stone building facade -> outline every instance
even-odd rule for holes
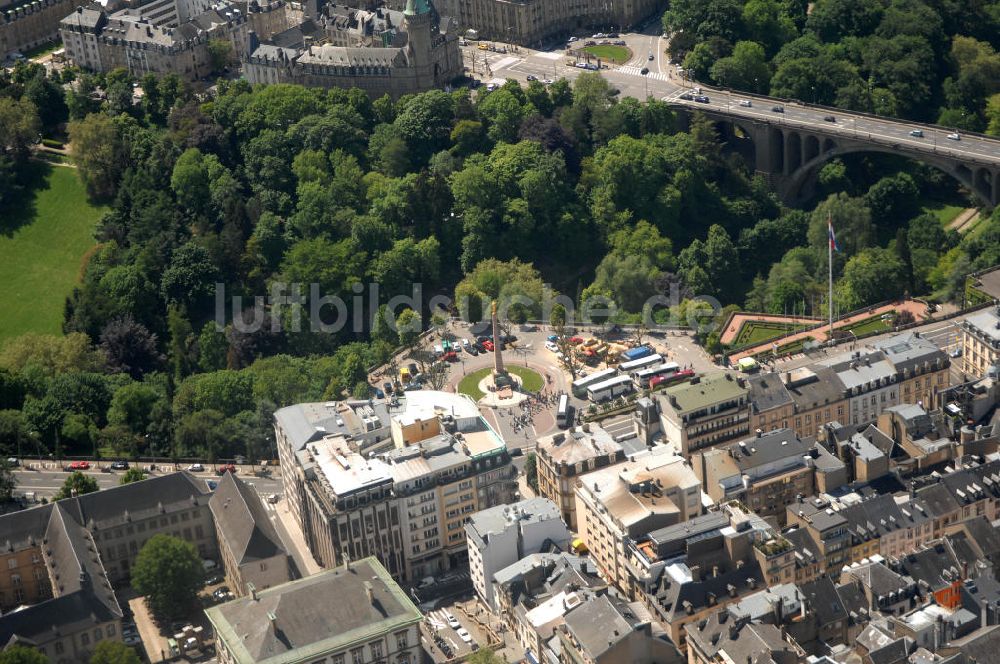
[[[0,2],[0,60],[7,53],[22,51],[36,47],[57,38],[61,19],[78,7],[85,4],[88,0],[33,0],[28,2]]]
[[[402,23],[392,36],[386,35],[381,46],[336,46],[331,43],[298,43],[291,46],[256,42],[252,35],[245,57],[244,74],[251,83],[290,83],[316,87],[358,87],[374,99],[387,94],[395,98],[407,94],[443,88],[463,73],[462,57],[458,45],[456,23],[448,17],[438,18],[430,4],[424,0],[410,0],[404,10]]]

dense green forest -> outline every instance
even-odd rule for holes
[[[926,166],[886,157],[857,155],[828,163],[818,175],[818,197],[805,209],[787,209],[699,115],[683,124],[663,102],[620,99],[601,76],[583,73],[575,82],[508,84],[493,92],[443,91],[372,101],[359,91],[220,81],[215,95],[196,93],[175,76],[142,78],[139,101],[125,72],[94,76],[69,70],[52,79],[38,66],[22,65],[0,78],[0,206],[15,203],[37,135],[56,136],[65,122],[78,172],[92,198],[110,205],[65,308],[64,337],[25,335],[0,347],[0,445],[6,452],[220,457],[266,455],[272,444],[271,413],[278,407],[304,400],[368,395],[367,370],[414,340],[412,327],[399,334],[387,324],[384,303],[420,282],[424,296],[526,295],[538,303],[546,283],[576,301],[599,294],[616,300],[622,320],[635,319],[651,295],[688,297],[708,294],[728,306],[776,312],[825,309],[826,219],[831,217],[844,249],[835,257],[837,307],[846,311],[909,292],[947,300],[960,295],[967,272],[1000,262],[1000,218],[995,214],[961,237],[921,210],[922,201],[947,198],[966,203],[953,181]],[[818,101],[833,103],[891,94],[892,106],[873,109],[916,117],[963,110],[983,129],[990,121],[996,57],[987,41],[997,38],[994,5],[981,5],[972,21],[946,3],[817,1],[808,19],[798,2],[674,0],[665,21],[682,35],[672,43],[700,76],[739,87],[731,72],[744,70],[743,54],[762,49],[761,61],[750,68],[771,92],[803,97],[796,78],[824,82]],[[216,282],[249,306],[278,283],[318,284],[320,294],[339,296],[365,322],[360,330],[295,332],[294,309],[271,310],[256,331],[214,324]],[[932,71],[911,86],[903,76],[921,38],[932,48]],[[837,11],[856,30],[836,32],[819,19]],[[380,284],[377,298],[355,301],[356,285]],[[938,20],[904,21],[900,14],[917,7]],[[427,328],[432,311],[403,312]],[[539,307],[525,304],[511,317],[537,317]],[[978,81],[975,100],[952,94]],[[963,64],[967,46],[975,50],[976,66]]]

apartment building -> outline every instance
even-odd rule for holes
[[[745,438],[750,432],[750,407],[749,392],[744,379],[727,372],[720,372],[692,378],[683,383],[669,387],[655,395],[662,431],[668,443],[675,445],[682,455],[687,456],[698,450]]]
[[[850,561],[850,550],[851,536],[847,529],[848,521],[820,497],[791,504],[786,509],[786,522],[790,525],[796,525],[807,530],[818,549],[817,553],[822,569],[836,569]]]
[[[784,522],[785,506],[794,503],[798,496],[811,495],[815,490],[817,472],[830,474],[825,483],[834,486],[846,483],[846,472],[841,461],[815,442],[813,438],[799,438],[793,430],[783,428],[763,433],[727,446],[702,451],[692,455],[692,468],[703,484],[704,491],[717,503],[739,500],[760,516],[773,518],[780,523]]]
[[[254,489],[231,473],[224,473],[208,504],[214,519],[220,555],[228,584],[237,595],[249,594],[252,589],[261,590],[290,581],[292,577],[287,553],[264,507],[260,497]]]
[[[765,431],[781,428],[792,428],[800,437],[815,436],[820,427],[834,421],[849,425],[860,425],[874,420],[887,408],[907,403],[920,404],[929,409],[937,403],[937,394],[948,387],[950,361],[947,355],[931,342],[915,334],[901,334],[856,351],[780,373],[765,373],[749,378],[751,427]]]
[[[499,505],[473,514],[465,523],[465,533],[468,544],[469,569],[474,589],[485,606],[493,610],[497,608],[494,596],[494,574],[526,556],[540,552],[567,551],[570,547],[572,536],[560,517],[559,509],[547,498],[532,498],[509,505]]]
[[[442,0],[440,9],[443,14],[455,17],[463,30],[474,29],[480,38],[537,47],[558,36],[567,36],[584,28],[616,28],[624,30],[639,23],[663,10],[664,3],[659,0],[629,0],[608,4],[592,0],[572,0],[566,3],[555,3],[533,0],[526,2],[510,2],[503,0],[474,0],[470,2],[455,0]]]
[[[210,608],[205,612],[215,631],[217,656],[220,664],[254,664],[258,662],[277,662],[319,664],[375,664],[383,661],[398,664],[417,664],[423,660],[419,629],[423,616],[387,571],[376,559],[370,557],[265,590]]]
[[[626,541],[663,527],[686,521],[702,513],[702,495],[700,482],[685,460],[662,446],[638,455],[623,463],[591,472],[582,476],[576,490],[578,534],[588,548],[592,557],[612,584],[626,592],[632,583],[626,565]]]
[[[103,640],[121,640],[122,611],[116,599],[112,585],[126,581],[136,556],[147,539],[157,534],[169,534],[194,543],[202,557],[216,558],[217,550],[209,503],[210,494],[203,483],[183,472],[153,478],[0,516],[0,532],[7,542],[0,564],[0,602],[4,612],[0,617],[0,643],[5,645],[14,641],[31,644],[56,664],[68,664],[88,660],[96,644]]]
[[[276,435],[285,478],[284,492],[317,562],[328,567],[374,555],[398,579],[419,579],[458,566],[466,557],[464,520],[474,512],[514,500],[517,476],[502,438],[479,416],[474,404],[464,395],[421,390],[393,403],[386,431],[393,432],[397,420],[407,426],[419,420],[424,435],[407,435],[394,440],[395,448],[380,455],[362,454],[358,441],[341,431],[331,435],[321,422],[337,413],[337,403],[296,405],[275,412]],[[436,426],[429,426],[428,412],[439,418]]]
[[[623,462],[626,455],[623,446],[598,424],[585,424],[578,428],[574,427],[565,432],[561,431],[538,439],[536,451],[539,494],[551,500],[559,509],[564,522],[573,530],[577,529],[575,489],[580,476],[588,472]]]
[[[97,5],[78,7],[60,21],[59,32],[65,46],[67,58],[84,69],[101,72],[124,68],[136,79],[147,73],[162,74],[174,73],[188,80],[196,80],[209,75],[214,67],[208,45],[215,40],[225,40],[231,44],[234,56],[247,50],[248,15],[236,4],[221,2],[213,7],[207,7],[185,19],[185,13],[168,3],[156,14],[156,3],[141,7],[127,7],[114,12]]]
[[[962,356],[961,365],[964,373],[977,378],[985,377],[997,362],[1000,355],[1000,308],[988,308],[971,315],[960,323]]]
[[[5,0],[0,3],[0,54],[5,55],[12,52],[23,52],[54,40],[59,35],[59,21],[77,7],[87,3],[86,0]]]

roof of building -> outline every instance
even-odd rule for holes
[[[933,342],[912,332],[908,332],[875,342],[873,345],[884,352],[886,357],[898,372],[913,371],[926,363],[939,363],[939,369],[949,364],[948,355]]]
[[[112,527],[197,505],[206,505],[212,495],[205,482],[184,471],[155,476],[117,487],[112,491],[106,490],[85,494],[75,499],[84,525],[94,525],[101,529]]]
[[[216,524],[216,528],[226,542],[226,546],[232,553],[238,565],[269,558],[286,553],[259,495],[251,487],[231,473],[224,473],[209,503]]]
[[[633,630],[632,623],[624,618],[618,607],[615,606],[606,594],[583,604],[565,616],[565,626],[579,645],[580,650],[586,654],[589,661],[597,661],[602,655],[628,636]]]
[[[214,627],[218,638],[240,664],[254,662],[273,664],[302,661],[341,651],[355,643],[364,644],[381,635],[419,623],[423,616],[378,561],[370,557],[353,563],[257,592],[257,597],[247,596],[207,609],[206,614]]]
[[[661,403],[670,404],[670,409],[681,415],[697,412],[715,404],[732,401],[745,396],[749,393],[742,380],[727,372],[717,372],[694,378],[676,385],[670,386],[656,394],[662,396]]]
[[[330,435],[341,434],[345,436],[359,437],[365,433],[386,430],[390,425],[390,414],[385,401],[340,401],[301,403],[279,409],[274,413],[275,420],[291,444],[292,450],[300,450],[308,443]],[[294,49],[287,49],[275,46],[261,45],[253,54],[281,59],[282,53],[286,59],[294,58],[299,52]]]
[[[569,532],[562,523],[559,508],[551,500],[541,497],[534,497],[508,505],[500,505],[473,513],[466,523],[466,531],[470,537],[476,538],[485,545],[491,536],[501,534],[512,528],[522,529],[526,525],[549,522],[558,522],[565,536],[561,538],[564,542],[569,540],[570,536]]]
[[[838,592],[830,576],[822,576],[812,581],[802,584],[801,589],[808,602],[808,607],[815,613],[819,626],[829,625],[848,618],[848,613]]]
[[[744,474],[761,469],[766,466],[778,466],[782,461],[791,462],[792,466],[804,466],[803,456],[810,452],[815,442],[813,437],[799,438],[792,429],[780,428],[744,440],[728,447],[737,468]]]
[[[748,377],[747,382],[750,392],[750,398],[755,412],[760,413],[792,404],[793,401],[779,375],[775,373],[759,373]]]
[[[604,505],[611,517],[622,524],[626,529],[646,532],[662,525],[663,521],[654,517],[669,515],[678,515],[681,509],[663,495],[665,490],[674,488],[685,491],[700,487],[700,483],[684,459],[665,447],[658,447],[623,463],[594,471],[582,476],[577,491],[590,495],[596,501]]]
[[[622,445],[615,441],[611,434],[602,427],[596,424],[589,424],[586,431],[582,428],[575,427],[568,431],[551,434],[538,439],[538,451],[548,456],[554,464],[564,463],[572,465],[605,455],[613,458],[623,452]]]
[[[898,594],[914,585],[911,579],[906,578],[894,572],[881,562],[862,564],[857,567],[852,566],[846,569],[846,573],[858,579],[876,597],[888,597],[892,593]]]
[[[1000,316],[995,308],[990,307],[967,317],[964,322],[965,326],[973,329],[979,333],[994,342],[1000,341]]]
[[[808,411],[842,399],[844,392],[844,386],[836,372],[829,367],[821,365],[811,365],[810,369],[816,379],[806,382],[786,386],[789,394],[794,402],[798,411]]]
[[[918,551],[908,553],[899,558],[899,564],[902,572],[916,581],[925,583],[933,592],[948,586],[962,576],[962,562],[955,557],[954,553],[944,541],[938,541]]]

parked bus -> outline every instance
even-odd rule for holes
[[[635,360],[654,354],[654,351],[652,347],[648,345],[641,345],[626,350],[621,353],[621,360],[627,362]]]
[[[619,364],[618,368],[622,373],[633,374],[644,369],[655,366],[663,362],[662,356],[658,354],[654,354],[649,356]]]
[[[609,400],[623,394],[630,393],[634,388],[633,379],[627,375],[622,375],[592,385],[587,388],[587,396],[593,402],[597,403]]]
[[[695,372],[689,369],[685,369],[672,374],[652,377],[649,382],[649,388],[654,390],[682,382],[695,376]]]
[[[609,368],[578,379],[573,382],[571,386],[574,396],[584,399],[587,395],[587,388],[591,385],[607,380],[617,375],[617,370],[613,368]]]
[[[559,427],[564,428],[568,426],[570,421],[570,408],[567,394],[562,394],[559,399],[556,418],[556,422]]]
[[[637,384],[644,388],[648,387],[652,378],[659,376],[669,376],[677,372],[680,368],[678,364],[674,362],[667,362],[657,366],[645,369],[635,373],[634,378]]]

